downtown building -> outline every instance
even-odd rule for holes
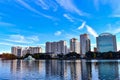
[[[47,53],[60,54],[66,54],[67,52],[67,48],[66,41],[61,40],[57,42],[46,42],[46,50],[45,48],[46,52]]]
[[[22,47],[16,46],[18,47],[13,47],[15,46],[11,47],[11,53],[19,57],[23,56],[22,53]]]
[[[27,47],[23,48],[18,46],[16,47],[11,47],[11,53],[19,57],[20,57],[28,53],[30,54],[41,53],[42,53],[42,48],[40,47]]]
[[[100,52],[110,52],[108,51],[116,52],[117,50],[116,37],[116,36],[109,33],[104,33],[100,34],[96,39],[97,45],[97,51]]]
[[[25,47],[22,51],[23,56],[24,55],[28,53],[30,54],[41,53],[42,53],[42,48],[40,47]]]
[[[85,55],[85,53],[91,51],[90,43],[90,39],[88,34],[81,34],[80,37],[80,54]]]
[[[71,38],[73,39],[70,39],[70,52],[75,52],[79,54],[80,54],[80,42],[77,41],[79,40],[75,38]]]

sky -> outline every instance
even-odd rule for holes
[[[79,39],[79,35],[81,34],[88,33],[90,36],[91,42],[91,46],[92,48],[96,46],[96,37],[102,33],[107,32],[111,33],[116,36],[117,40],[117,47],[119,51],[120,49],[120,4],[119,0],[0,0],[0,53],[7,52],[11,52],[11,46],[20,46],[24,47],[29,46],[41,46],[44,51],[45,47],[45,43],[48,41],[53,41],[66,40],[67,42],[68,47],[69,45],[69,40],[74,37]]]

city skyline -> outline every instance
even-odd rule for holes
[[[86,33],[90,35],[91,44],[91,48],[93,51],[93,47],[96,47],[96,37],[100,34],[106,32],[108,32],[114,35],[116,35],[117,43],[117,50],[120,50],[120,5],[119,0],[101,0],[103,1],[98,0],[94,0],[90,1],[86,0],[53,0],[55,1],[47,0],[1,0],[0,3],[0,29],[1,27],[0,36],[0,53],[7,52],[11,52],[11,46],[19,46],[23,47],[30,46],[41,46],[45,52],[45,43],[48,41],[52,42],[61,40],[65,40],[67,41],[67,45],[69,45],[69,40],[72,38],[77,38],[79,42],[79,35],[82,34]]]

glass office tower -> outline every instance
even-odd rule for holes
[[[104,33],[100,34],[96,39],[97,43],[97,51],[100,52],[106,52],[111,51],[116,52],[117,50],[116,40],[116,36],[109,33]]]

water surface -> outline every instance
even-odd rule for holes
[[[120,61],[118,60],[90,60],[92,61],[88,60],[41,60],[33,61],[15,60],[0,60],[0,80],[120,80],[120,69],[119,71],[120,65]]]

